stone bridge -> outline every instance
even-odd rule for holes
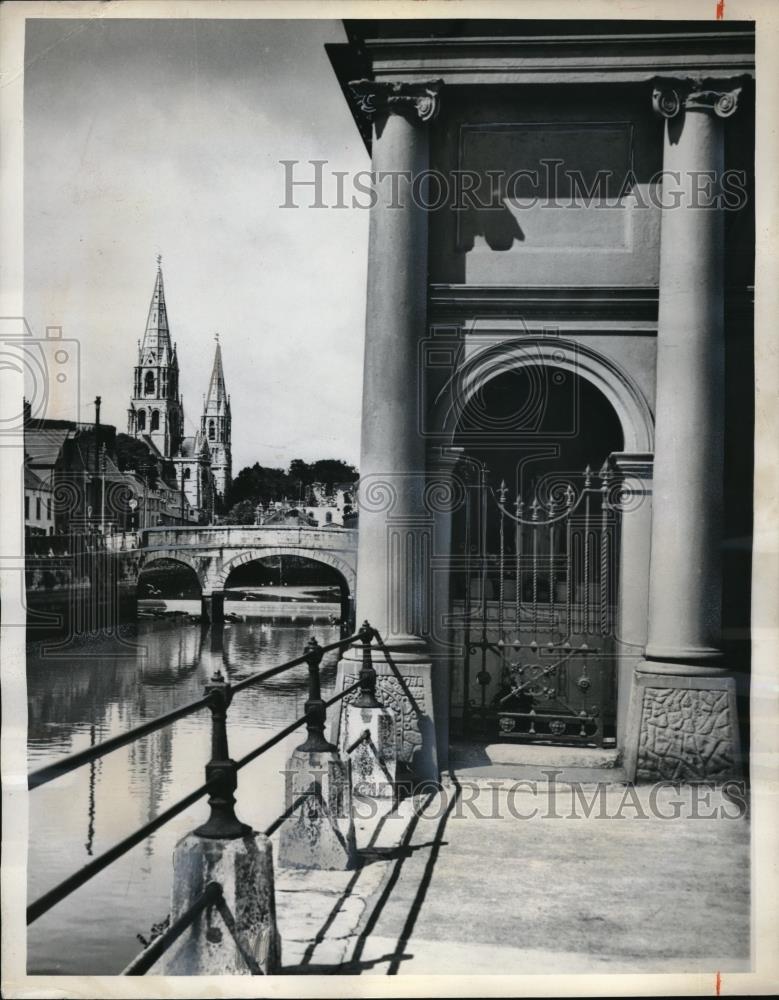
[[[159,560],[175,560],[190,567],[196,575],[204,598],[223,592],[230,573],[240,565],[269,557],[284,555],[298,556],[328,565],[339,573],[350,596],[355,594],[357,565],[357,530],[331,527],[229,526],[185,527],[151,528],[142,532],[140,548],[134,551],[136,576]]]

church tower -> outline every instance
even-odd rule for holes
[[[183,407],[179,392],[179,371],[176,349],[171,344],[160,257],[157,260],[158,268],[143,341],[139,342],[138,361],[135,367],[132,399],[128,413],[128,434],[150,441],[167,460],[178,450],[183,434]]]
[[[211,465],[216,493],[223,498],[231,480],[232,467],[231,446],[231,422],[230,399],[226,392],[219,335],[215,334],[216,346],[211,377],[201,420],[201,438],[207,442],[211,455]]]

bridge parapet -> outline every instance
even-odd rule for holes
[[[142,534],[142,543],[145,548],[195,547],[200,548],[252,548],[277,545],[286,546],[296,544],[306,548],[318,548],[350,551],[357,548],[357,529],[351,528],[308,527],[296,526],[238,526],[227,526],[180,527],[172,526],[146,529]]]

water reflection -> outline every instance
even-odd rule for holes
[[[233,682],[299,655],[312,633],[322,645],[338,639],[338,628],[329,624],[330,605],[322,605],[322,619],[311,624],[258,618],[224,627],[221,646],[208,631],[191,622],[149,619],[127,628],[122,639],[139,643],[134,658],[116,658],[117,640],[91,643],[86,658],[71,646],[66,656],[47,656],[41,644],[28,648],[29,766],[33,769],[202,696],[204,684],[217,668]],[[29,899],[34,899],[201,783],[210,745],[210,717],[205,709],[34,791],[30,797]],[[33,924],[28,933],[28,971],[32,974],[116,974],[141,949],[137,938],[168,912],[172,850],[177,840],[207,818],[206,803],[198,803],[143,842]],[[302,713],[306,697],[304,666],[236,695],[228,714],[231,756],[240,757]],[[240,772],[237,815],[257,829],[265,829],[283,810],[284,781],[280,773],[290,749],[301,741],[297,732]],[[323,661],[322,684],[325,698],[333,691],[337,657],[332,653]]]

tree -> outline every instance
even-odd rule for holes
[[[308,505],[313,506],[310,502],[312,483],[323,483],[329,492],[335,483],[356,481],[358,474],[354,467],[338,459],[325,459],[309,464],[300,459],[293,459],[287,470],[262,466],[258,463],[241,469],[232,482],[225,499],[225,507],[230,510],[243,501],[250,501],[254,506],[261,501],[264,505],[287,497],[292,503],[306,497]]]
[[[304,484],[311,482],[311,466],[307,463],[300,459],[294,459],[290,464],[288,472],[288,476],[291,482],[299,481]]]
[[[230,509],[243,500],[248,500],[256,505],[260,500],[264,503],[283,498],[289,491],[289,482],[286,473],[282,469],[262,467],[258,462],[253,465],[243,468],[233,480],[226,496],[226,506]]]
[[[358,479],[358,471],[354,466],[337,459],[323,459],[315,461],[310,467],[312,475],[309,482],[320,482],[324,484],[329,493],[335,484],[344,482],[353,483]]]
[[[129,435],[121,433],[116,436],[115,445],[118,468],[123,471],[132,470],[142,476],[146,476],[148,484],[151,489],[156,489],[158,475],[157,458],[143,441]]]
[[[239,524],[244,525],[249,524],[253,524],[255,519],[255,506],[250,500],[243,500],[234,505],[228,512],[225,518],[226,524]]]

